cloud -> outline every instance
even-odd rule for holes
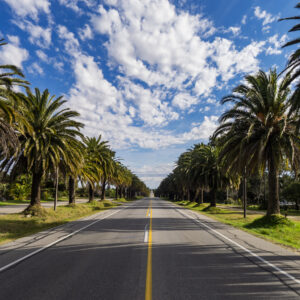
[[[66,27],[62,25],[58,25],[57,30],[59,38],[65,41],[65,49],[68,54],[72,56],[76,56],[77,53],[78,55],[79,49],[79,43],[77,39],[75,37],[74,33],[70,32]]]
[[[280,39],[278,34],[275,34],[268,39],[268,43],[272,44],[266,49],[266,54],[271,55],[278,55],[282,53],[282,47],[284,43],[288,40],[288,37],[285,33]]]
[[[223,86],[236,75],[256,71],[259,66],[258,55],[262,52],[265,42],[252,42],[238,50],[233,40],[210,36],[215,30],[212,22],[201,15],[193,15],[177,9],[166,0],[158,1],[125,1],[105,1],[105,7],[101,5],[91,16],[90,22],[78,33],[81,39],[87,38],[83,31],[89,27],[94,34],[106,35],[105,45],[108,57],[107,64],[109,69],[117,74],[113,82],[106,78],[98,60],[82,51],[78,38],[64,26],[58,25],[57,31],[59,38],[64,43],[64,51],[69,55],[75,79],[74,83],[70,89],[68,95],[70,106],[81,114],[80,120],[86,124],[84,133],[88,135],[96,135],[100,133],[117,149],[125,149],[129,147],[136,147],[157,149],[208,138],[217,126],[217,116],[200,116],[203,120],[183,133],[167,130],[166,126],[180,118],[182,113],[198,112],[197,106],[202,98],[211,99],[213,90]],[[210,105],[203,108],[203,114],[211,109]],[[240,30],[233,27],[230,31],[236,33]]]
[[[87,7],[93,7],[95,5],[95,1],[93,0],[59,0],[59,2],[60,4],[73,10],[76,12],[80,12],[81,14],[81,10],[78,4],[80,2],[84,3]]]
[[[247,21],[247,15],[244,15],[241,22],[244,26],[245,25]]]
[[[37,49],[36,54],[40,60],[44,61],[42,62],[47,62],[49,59],[47,55],[41,50],[38,50]]]
[[[18,21],[14,21],[15,24],[21,29],[25,31],[29,34],[29,40],[31,43],[36,45],[42,48],[47,48],[50,46],[51,42],[51,36],[52,32],[51,28],[44,28],[38,25],[36,25],[29,21],[23,21],[25,22]]]
[[[278,20],[278,16],[274,16],[266,11],[267,10],[263,10],[258,6],[257,5],[254,9],[254,14],[258,19],[263,20],[263,31],[265,31],[267,32],[270,28],[271,27],[267,24],[270,24],[277,20]]]
[[[41,12],[48,14],[50,13],[50,2],[47,0],[4,0],[11,8],[16,15],[23,17],[30,16],[32,19],[37,20],[38,18],[38,14]]]
[[[188,86],[193,86],[197,96],[208,95],[215,86],[219,75],[224,80],[232,78],[235,74],[234,69],[238,72],[247,72],[251,69],[256,69],[258,62],[256,58],[260,52],[248,52],[250,64],[243,64],[245,70],[233,67],[240,62],[239,56],[246,52],[250,46],[237,51],[230,40],[222,39],[223,44],[229,43],[233,46],[226,48],[228,53],[221,52],[231,58],[228,68],[216,69],[209,61],[214,59],[214,55],[218,50],[218,38],[213,42],[209,42],[204,39],[215,30],[212,22],[201,15],[191,15],[186,12],[176,10],[174,6],[166,0],[160,1],[137,1],[138,5],[130,1],[122,1],[118,0],[111,7],[105,8],[100,5],[97,13],[91,17],[91,23],[96,33],[108,35],[108,41],[105,45],[110,59],[110,66],[117,69],[121,73],[128,78],[141,80],[151,87],[158,85],[164,85],[184,92]],[[240,27],[230,27],[229,31],[236,35],[240,32]]]
[[[27,50],[20,47],[20,42],[18,37],[16,36],[8,35],[8,44],[0,48],[0,63],[3,64],[10,64],[15,65],[19,67],[22,67],[23,62],[27,60],[29,56],[29,54]]]
[[[235,35],[235,37],[238,36],[241,32],[241,27],[236,26],[232,26],[230,27],[223,32],[228,33],[232,33],[234,37]]]
[[[186,93],[180,93],[175,96],[172,102],[172,105],[175,106],[176,106],[183,110],[190,108],[193,105],[198,103],[199,102],[199,98],[191,96],[190,94]]]
[[[28,72],[35,75],[43,75],[44,73],[43,69],[40,67],[38,63],[34,62],[29,68],[28,66]]]
[[[92,39],[93,37],[93,33],[90,26],[87,23],[84,28],[80,29],[79,30],[79,36],[81,40]]]

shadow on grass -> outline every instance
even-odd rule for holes
[[[276,215],[272,215],[274,216],[264,216],[260,218],[256,219],[252,222],[248,224],[247,223],[244,227],[249,229],[264,228],[272,228],[286,226],[290,227],[294,227],[295,224],[290,220],[282,216]]]

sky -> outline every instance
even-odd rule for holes
[[[102,136],[116,152],[118,157],[151,188],[157,187],[162,179],[172,170],[179,155],[195,143],[206,142],[218,125],[218,119],[226,107],[219,104],[221,98],[229,94],[234,87],[243,81],[245,74],[254,74],[260,69],[267,71],[272,67],[282,71],[293,48],[282,49],[281,45],[297,35],[287,32],[294,23],[290,21],[278,22],[278,18],[297,15],[298,11],[293,7],[299,2],[291,0],[93,0],[0,0],[0,38],[4,38],[9,44],[0,48],[0,64],[13,64],[21,67],[32,88],[48,89],[52,95],[64,96],[70,108],[80,112],[80,119],[85,125],[83,132],[89,136]]]

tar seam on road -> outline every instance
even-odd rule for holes
[[[145,300],[152,300],[152,201],[150,201],[149,211],[150,217],[149,229],[148,246],[147,266],[146,281],[145,296]]]
[[[197,222],[201,225],[207,228],[216,234],[220,236],[224,239],[235,245],[249,254],[256,258],[262,262],[275,270],[280,273],[284,275],[293,281],[298,284],[300,284],[300,280],[299,280],[290,274],[271,263],[253,252],[245,247],[234,241],[221,233],[202,222],[187,214],[183,212],[176,209],[178,212],[183,214],[189,218],[196,221]]]
[[[0,273],[14,266],[31,257],[43,251],[60,242],[74,235],[91,226],[98,222],[107,218],[121,211],[122,210],[118,210],[114,212],[85,226],[65,236],[64,236],[57,240],[49,244],[30,253],[25,256],[18,259],[0,268]],[[126,209],[127,207],[123,208]]]

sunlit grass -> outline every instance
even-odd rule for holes
[[[68,222],[93,214],[99,211],[107,209],[119,205],[113,203],[109,201],[95,201],[92,203],[77,204],[73,206],[59,206],[55,212],[52,208],[43,209],[43,213],[41,216],[37,216],[27,217],[20,213],[18,214],[11,214],[0,216],[0,244],[22,237],[30,235],[38,232],[44,230],[57,226],[61,225]]]
[[[243,218],[243,212],[223,209],[219,208],[212,208],[206,209],[210,206],[207,203],[199,205],[195,202],[181,201],[175,203],[209,216],[217,220],[235,227],[255,234],[259,236],[286,246],[292,247],[300,250],[300,222],[287,219],[282,216],[272,216],[272,218],[268,218],[264,216],[252,214],[247,216],[247,218]]]

